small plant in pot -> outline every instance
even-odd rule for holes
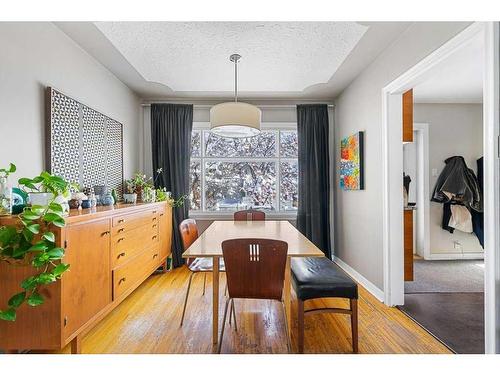
[[[69,266],[61,261],[64,256],[64,249],[57,245],[56,232],[55,228],[65,226],[64,206],[58,202],[58,197],[64,195],[72,185],[59,177],[53,176],[46,172],[42,172],[42,174],[32,179],[25,178],[19,179],[19,185],[24,189],[52,193],[51,197],[44,205],[34,204],[29,207],[25,207],[22,213],[18,215],[19,221],[14,225],[5,225],[0,227],[0,261],[5,262],[13,267],[31,267],[34,271],[31,276],[23,280],[19,286],[19,292],[15,294],[7,301],[0,301],[0,320],[16,321],[16,310],[24,304],[34,307],[44,304],[45,298],[43,290],[46,285],[56,282],[68,270]]]
[[[125,183],[125,187],[126,193],[123,194],[123,196],[125,203],[129,203],[134,204],[137,202],[137,194],[135,191],[135,184],[133,180],[132,179],[130,180],[126,180]]]
[[[72,188],[78,191],[78,185],[66,181],[61,177],[52,175],[44,170],[40,175],[33,178],[22,178],[18,180],[19,185],[28,195],[28,201],[31,206],[47,206],[51,201],[61,205],[65,214],[69,213],[69,206],[68,202],[71,197],[71,190]]]
[[[151,177],[147,178],[146,174],[140,173],[135,173],[133,177],[130,181],[133,185],[134,187],[134,191],[137,195],[138,199],[143,201],[143,191],[146,186],[150,186],[151,184],[152,179]]]

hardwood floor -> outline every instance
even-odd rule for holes
[[[193,279],[184,325],[180,327],[183,300],[189,275],[188,270],[183,267],[164,274],[154,274],[101,322],[85,335],[81,343],[83,353],[211,353],[215,350],[211,343],[211,283],[208,275],[206,292],[203,296],[203,275],[196,275]],[[448,349],[396,308],[386,307],[365,290],[360,287],[359,314],[359,353],[451,353]],[[263,301],[236,301],[238,332],[227,324],[222,353],[287,353],[284,323],[279,303]],[[349,316],[337,314],[315,314],[305,317],[305,353],[351,353],[351,345]],[[292,347],[295,352],[297,343],[296,301],[292,292]],[[220,316],[222,317],[225,300],[223,293],[226,277],[221,276],[221,291]],[[335,304],[330,300],[319,300],[307,304],[318,307]],[[67,347],[61,352],[69,353],[71,348]]]

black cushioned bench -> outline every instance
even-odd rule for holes
[[[354,353],[358,353],[358,313],[357,308],[358,290],[357,285],[342,269],[329,259],[325,257],[309,257],[305,258],[291,258],[292,280],[293,284],[298,300],[298,342],[299,353],[303,353],[304,347],[304,314],[309,313],[340,313],[351,315],[352,343]],[[332,308],[324,308],[304,310],[304,301],[317,298],[345,298],[350,300],[350,309]]]

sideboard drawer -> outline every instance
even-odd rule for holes
[[[139,255],[132,259],[123,266],[118,268],[113,271],[113,300],[115,300],[149,276],[153,272],[159,261],[159,251],[158,246],[154,246],[154,248],[146,250]]]
[[[150,210],[127,215],[118,215],[113,218],[113,226],[112,235],[114,236],[122,234],[128,231],[133,230],[141,226],[151,224],[158,224],[158,215],[157,210]]]
[[[115,268],[124,264],[129,260],[142,251],[153,246],[158,240],[158,224],[155,223],[142,226],[130,231],[122,233],[119,235],[113,236],[111,245],[112,263],[112,267]]]

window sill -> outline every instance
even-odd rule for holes
[[[232,220],[234,212],[189,212],[189,218],[201,220]],[[287,213],[288,212],[270,213],[266,212],[266,219],[271,220],[297,220],[297,213],[293,212]]]

